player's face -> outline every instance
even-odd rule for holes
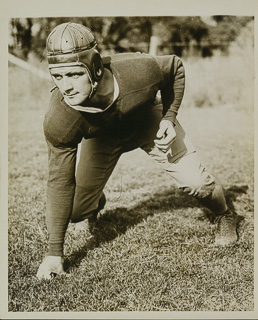
[[[63,95],[65,100],[72,106],[81,105],[89,96],[91,92],[91,83],[87,72],[84,67],[80,66],[72,66],[70,67],[67,66],[63,67],[52,68],[50,71],[56,85],[60,91]]]

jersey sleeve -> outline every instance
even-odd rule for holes
[[[49,237],[49,248],[48,255],[62,255],[66,230],[71,216],[73,205],[73,201],[75,189],[75,171],[77,147],[57,147],[47,140],[48,152],[48,162],[49,168],[47,186],[47,191],[46,195],[47,199],[46,204],[46,220]]]
[[[161,97],[163,105],[163,109],[164,119],[170,120],[171,122],[175,124],[175,120],[183,98],[185,85],[185,72],[183,64],[180,58],[174,55],[169,56],[160,56],[156,57],[161,70],[163,76],[163,80],[161,88]]]
[[[66,230],[72,213],[74,195],[75,191],[75,172],[77,149],[78,144],[82,138],[82,134],[80,130],[80,119],[68,110],[66,113],[63,105],[59,105],[58,99],[52,100],[49,109],[45,117],[44,124],[44,133],[48,150],[48,175],[46,197],[46,220],[49,238],[49,250],[47,254],[61,256],[63,253],[63,248]]]

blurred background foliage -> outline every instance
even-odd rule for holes
[[[20,18],[14,18],[10,20],[9,37],[9,52],[26,61],[38,71],[45,72],[49,77],[46,56],[45,44],[47,36],[54,27],[61,23],[71,21],[83,24],[92,29],[98,39],[98,47],[102,56],[114,53],[141,51],[156,55],[175,54],[182,58],[186,69],[186,88],[183,102],[186,106],[205,107],[215,107],[221,105],[233,105],[237,109],[243,108],[252,110],[254,103],[254,18],[247,16],[227,16],[223,16],[153,17],[142,16],[138,17],[102,17]]]
[[[154,17],[145,16],[135,17],[126,17],[118,16],[116,17],[81,17],[25,18],[14,18],[10,20],[9,51],[19,57],[26,60],[32,54],[36,56],[42,61],[46,59],[45,46],[45,42],[48,35],[53,28],[57,25],[64,22],[71,21],[84,24],[94,32],[99,42],[99,50],[104,54],[123,52],[149,52],[153,43],[155,47],[155,54],[160,55],[173,53],[185,58],[190,57],[210,57],[219,52],[225,55],[229,54],[229,49],[233,42],[236,41],[241,31],[253,22],[253,17],[245,16],[218,16],[202,17],[198,16],[190,17],[174,17],[170,16]],[[249,38],[253,46],[253,34],[248,34]]]

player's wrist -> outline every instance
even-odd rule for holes
[[[63,256],[63,245],[59,244],[49,244],[49,249],[46,255],[49,256]]]
[[[165,121],[165,120],[170,122],[170,124],[171,122],[174,128],[176,124],[176,116],[172,115],[174,116],[167,116],[163,117],[161,121]]]

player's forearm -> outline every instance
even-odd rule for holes
[[[178,57],[174,57],[174,59],[171,70],[171,81],[162,91],[162,96],[163,102],[167,110],[166,111],[164,117],[164,119],[169,120],[175,124],[176,117],[178,113],[178,111],[181,105],[184,93],[185,85],[185,72],[184,67],[182,62]]]
[[[72,212],[74,192],[74,186],[69,190],[62,191],[49,187],[48,186],[47,193],[47,201],[46,216],[47,226],[49,237],[49,249],[47,255],[56,256],[60,256],[63,254],[63,250],[65,235],[70,218]]]
[[[174,99],[172,104],[170,108],[171,112],[173,112],[177,113],[179,109],[180,108],[184,93],[185,87],[185,70],[182,61],[178,58],[177,57],[177,62],[175,63],[174,74],[173,90],[174,94]]]
[[[47,227],[49,235],[49,248],[48,255],[54,256],[55,255],[63,255],[63,247],[66,229],[69,222],[72,211],[75,188],[75,168],[77,148],[68,148],[55,147],[47,140],[49,156],[49,171],[47,187],[47,200],[46,207]]]

